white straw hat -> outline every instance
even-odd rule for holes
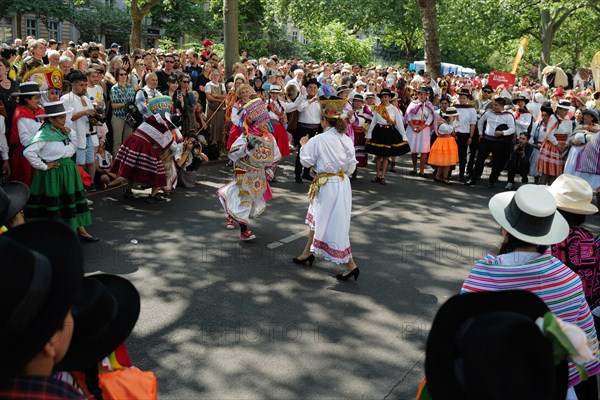
[[[555,199],[559,209],[576,214],[585,215],[590,215],[598,212],[598,208],[592,204],[593,192],[592,188],[588,182],[579,177],[567,174],[563,174],[558,177],[548,189]]]
[[[521,187],[515,192],[503,192],[492,197],[489,202],[489,208],[495,220],[507,231],[516,238],[531,244],[540,245],[549,245],[558,243],[564,240],[569,232],[568,222],[556,210],[556,201],[548,189],[542,186],[534,185],[526,185]]]
[[[63,115],[65,115],[73,111],[72,107],[67,109],[62,101],[58,101],[56,102],[49,102],[44,105],[44,114],[38,116],[39,118],[52,117]]]

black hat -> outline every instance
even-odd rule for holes
[[[16,216],[18,212],[24,209],[29,198],[30,190],[24,183],[17,181],[10,181],[12,182],[7,182],[0,186],[0,227],[6,225],[10,220]]]
[[[320,87],[322,85],[314,78],[312,78],[310,79],[304,83],[304,86],[307,87],[311,84],[314,84],[318,86],[316,87]]]
[[[598,122],[599,120],[599,116],[597,111],[596,110],[585,108],[582,112],[583,115],[587,114],[591,116],[594,122]]]
[[[506,98],[499,96],[494,99],[494,103],[495,102],[504,106],[508,103]]]
[[[525,101],[525,104],[529,103],[530,100],[526,98],[526,97],[522,95],[519,95],[513,99],[512,102],[512,103],[516,105],[518,101]]]
[[[38,83],[34,82],[24,82],[19,85],[19,91],[17,92],[12,93],[11,96],[19,96],[28,95],[43,94],[48,92],[44,90],[40,90]]]
[[[9,377],[17,373],[40,352],[53,335],[63,328],[65,317],[71,308],[83,274],[83,253],[80,241],[74,231],[68,226],[60,222],[47,220],[31,222],[10,230],[0,237],[0,269],[5,273],[0,282],[0,339],[3,345],[0,354],[2,361],[0,368],[0,378]]]
[[[350,92],[352,89],[346,85],[342,85],[337,88],[336,93],[338,95],[342,93],[343,92]]]
[[[465,87],[462,87],[457,93],[458,97],[459,96],[463,95],[469,97],[467,98],[472,99],[472,95],[469,89]]]
[[[545,303],[532,292],[513,290],[509,291],[471,293],[454,296],[440,308],[432,324],[426,348],[425,373],[431,398],[462,399],[529,399],[534,398],[556,400],[565,398],[568,385],[568,365],[566,360],[554,365],[553,344],[544,335],[535,322],[538,317],[543,317],[549,310]]]
[[[138,319],[140,311],[140,297],[138,291],[127,279],[115,275],[99,274],[82,278],[80,294],[75,298],[72,311],[75,323],[75,327],[71,344],[67,353],[61,362],[56,365],[55,370],[84,370],[94,366],[111,353],[129,337]]]
[[[494,90],[491,85],[488,84],[488,85],[483,86],[482,91],[487,90],[489,90],[493,92]]]
[[[390,100],[394,96],[391,90],[387,88],[384,88],[376,95],[380,98],[382,98],[383,95],[386,95],[390,97]]]
[[[421,85],[423,86],[418,87],[417,91],[415,92],[420,93],[426,92],[424,93],[429,93],[431,89],[429,86]]]

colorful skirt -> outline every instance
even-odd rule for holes
[[[536,168],[540,173],[551,176],[560,176],[563,172],[565,162],[565,158],[559,151],[558,147],[546,140],[541,147],[539,156],[537,161]],[[567,134],[555,134],[555,137],[558,141],[559,146],[566,144]]]
[[[26,212],[27,220],[51,219],[61,221],[65,223],[75,230],[80,227],[87,226],[93,222],[88,208],[87,201],[80,175],[74,162],[69,157],[58,160],[59,167],[43,171],[37,171],[33,180],[30,191],[30,195]]]
[[[37,171],[23,155],[24,147],[19,143],[15,149],[11,159],[10,160],[11,176],[10,174],[9,180],[19,181],[25,184],[29,187],[31,186],[34,176]]]
[[[161,156],[157,148],[144,138],[135,133],[129,136],[121,146],[110,171],[131,181],[148,185],[152,187],[163,187],[167,185],[167,176]]]
[[[458,148],[455,137],[449,136],[445,137],[439,135],[430,150],[428,161],[430,165],[442,167],[453,166],[459,161],[458,156]]]
[[[366,152],[378,156],[400,156],[410,152],[410,148],[408,142],[404,141],[402,136],[394,126],[377,124],[374,128],[372,134],[372,138],[367,143],[365,147]]]
[[[284,126],[280,123],[275,121],[271,121],[273,128],[273,134],[282,157],[290,155],[290,151],[289,140],[287,131]]]
[[[354,126],[354,144],[356,160],[358,161],[357,167],[366,167],[368,158],[365,149],[366,140],[365,137],[365,129],[361,126]]]

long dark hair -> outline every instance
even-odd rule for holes
[[[501,245],[498,254],[505,254],[513,252],[517,249],[520,248],[532,246],[536,246],[536,245],[522,240],[515,237],[511,234],[507,232],[507,236]],[[547,246],[543,245],[537,245],[536,252],[542,254],[547,250]]]
[[[26,102],[25,100],[31,99],[36,95],[32,94],[28,94],[26,95],[21,95],[17,96],[17,104],[19,105],[26,106]]]
[[[577,214],[559,209],[557,209],[560,214],[564,217],[570,227],[583,225],[585,223],[586,217],[586,216],[581,214]]]

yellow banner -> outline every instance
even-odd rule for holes
[[[600,90],[600,51],[598,51],[594,56],[591,63],[591,68],[595,87],[595,91],[596,91]]]
[[[521,60],[525,50],[528,44],[528,39],[529,38],[525,37],[521,40],[514,62],[513,67],[511,71],[511,74],[515,74],[518,66]]]

